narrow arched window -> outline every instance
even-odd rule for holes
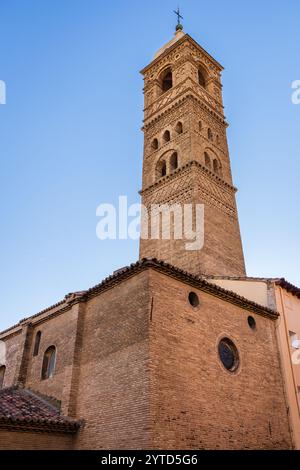
[[[198,70],[198,81],[201,87],[202,86],[204,89],[206,85],[206,84],[204,76],[201,70]]]
[[[40,343],[41,337],[41,331],[39,331],[36,333],[35,340],[33,354],[33,356],[37,356],[39,352]]]
[[[165,92],[172,88],[173,84],[173,80],[171,68],[167,68],[162,74],[161,79],[161,84],[162,92]]]
[[[183,126],[182,122],[179,121],[176,126],[175,131],[176,129],[177,134],[182,134],[183,132]]]
[[[163,141],[166,142],[170,141],[171,137],[170,135],[170,131],[168,130],[166,130],[163,135]]]
[[[53,377],[55,369],[56,359],[56,350],[55,346],[52,346],[48,347],[44,354],[43,362],[42,367],[42,372],[41,377],[43,380],[46,379]]]
[[[6,368],[3,364],[0,368],[0,389],[4,388],[3,387],[4,381],[4,379]]]
[[[177,152],[174,152],[171,157],[170,160],[170,167],[171,171],[173,171],[178,168],[178,156]]]
[[[166,161],[163,159],[159,161],[158,162],[156,166],[156,179],[160,179],[162,177],[166,176],[167,170]]]
[[[205,163],[206,167],[209,167],[207,168],[211,169],[211,161],[210,157],[206,151],[204,154],[205,159]]]
[[[211,141],[213,141],[213,134],[210,128],[208,128],[207,135],[208,135],[208,139]]]
[[[154,138],[151,144],[151,146],[153,150],[157,150],[159,146],[159,143],[157,138]]]
[[[220,173],[220,169],[219,164],[217,159],[214,159],[213,162],[213,169],[216,174],[219,174]]]

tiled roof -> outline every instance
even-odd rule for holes
[[[123,278],[129,277],[139,272],[148,267],[152,268],[160,272],[171,276],[218,297],[219,297],[226,301],[230,302],[257,313],[275,319],[278,317],[278,313],[271,309],[260,305],[233,292],[206,281],[204,275],[199,276],[190,273],[163,261],[158,260],[154,258],[144,258],[135,263],[132,264],[119,270],[114,274],[106,278],[99,284],[87,290],[85,294],[86,298],[96,295],[108,286],[111,287]]]
[[[227,290],[208,281],[205,279],[213,279],[215,276],[208,276],[204,274],[198,276],[190,273],[168,263],[154,258],[145,258],[129,265],[116,271],[111,275],[102,280],[103,281],[87,290],[67,295],[64,300],[20,321],[19,323],[1,332],[2,337],[10,332],[15,328],[33,321],[40,316],[49,313],[49,316],[58,314],[70,308],[70,305],[83,301],[100,294],[101,292],[114,287],[115,285],[124,280],[135,275],[148,268],[152,268],[165,274],[176,278],[211,294],[221,298],[226,301],[233,303],[256,313],[275,319],[278,317],[278,313],[271,309],[260,305],[241,296],[232,291]],[[222,278],[222,276],[216,276],[216,278]],[[229,279],[231,277],[223,277]]]
[[[4,388],[0,392],[0,428],[29,429],[41,432],[52,432],[75,433],[82,424],[78,421],[68,418],[61,415],[58,408],[40,396],[34,393],[33,391],[16,386]]]
[[[277,279],[276,284],[283,288],[290,293],[300,299],[300,288],[290,283],[283,278],[282,278],[278,280]]]

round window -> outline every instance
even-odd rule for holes
[[[218,350],[220,359],[223,365],[228,371],[233,372],[238,368],[239,364],[239,356],[238,351],[236,347],[232,341],[228,338],[223,338],[219,343]]]
[[[251,316],[249,316],[247,322],[248,320],[248,324],[251,329],[254,330],[256,329],[256,323],[255,319]]]
[[[194,307],[194,308],[199,306],[199,299],[198,295],[194,292],[190,292],[188,298],[189,302],[192,307]]]

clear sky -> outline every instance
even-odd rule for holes
[[[137,192],[141,187],[143,85],[139,70],[151,60],[155,52],[172,37],[176,20],[172,12],[178,1],[62,0],[0,0],[0,79],[7,83],[7,105],[0,105],[0,146],[1,168],[0,177],[1,223],[0,240],[1,260],[0,283],[1,295],[0,330],[62,299],[66,293],[91,287],[114,270],[136,260],[138,256],[138,241],[99,241],[96,236],[96,207],[103,202],[116,202],[119,194],[128,195],[129,202],[138,202]],[[299,34],[300,0],[243,2],[235,0],[207,2],[196,0],[181,0],[184,29],[224,66],[223,80],[226,115],[230,125],[228,132],[234,182],[238,189],[238,207],[248,275],[259,276],[283,276],[300,286],[299,221],[300,170],[299,141],[300,105],[291,104],[291,82],[300,78]]]

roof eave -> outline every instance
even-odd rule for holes
[[[48,433],[56,433],[75,434],[82,426],[82,422],[70,423],[58,423],[44,422],[41,420],[37,421],[33,420],[28,421],[19,419],[15,419],[6,417],[0,417],[0,429],[15,431],[31,432]]]
[[[137,274],[147,268],[152,268],[158,270],[174,277],[179,278],[183,281],[188,283],[197,284],[198,288],[204,290],[208,291],[213,295],[223,298],[232,303],[237,303],[253,311],[272,318],[277,318],[278,314],[274,311],[242,297],[235,293],[220,287],[205,280],[206,275],[197,276],[183,270],[163,261],[152,258],[145,258],[130,265],[106,278],[100,283],[85,291],[82,295],[77,297],[73,303],[77,303],[86,301],[90,298],[97,296],[103,291],[113,288],[117,284]],[[52,312],[52,307],[49,307],[49,316],[43,317],[45,310],[27,318],[27,320],[23,320],[22,324],[31,323],[34,319],[38,324],[40,314],[42,317],[42,321],[46,321],[49,317],[58,315],[70,308],[70,305],[63,304],[61,308],[56,309]],[[17,326],[15,326],[0,333],[0,339],[15,333],[13,330]]]

